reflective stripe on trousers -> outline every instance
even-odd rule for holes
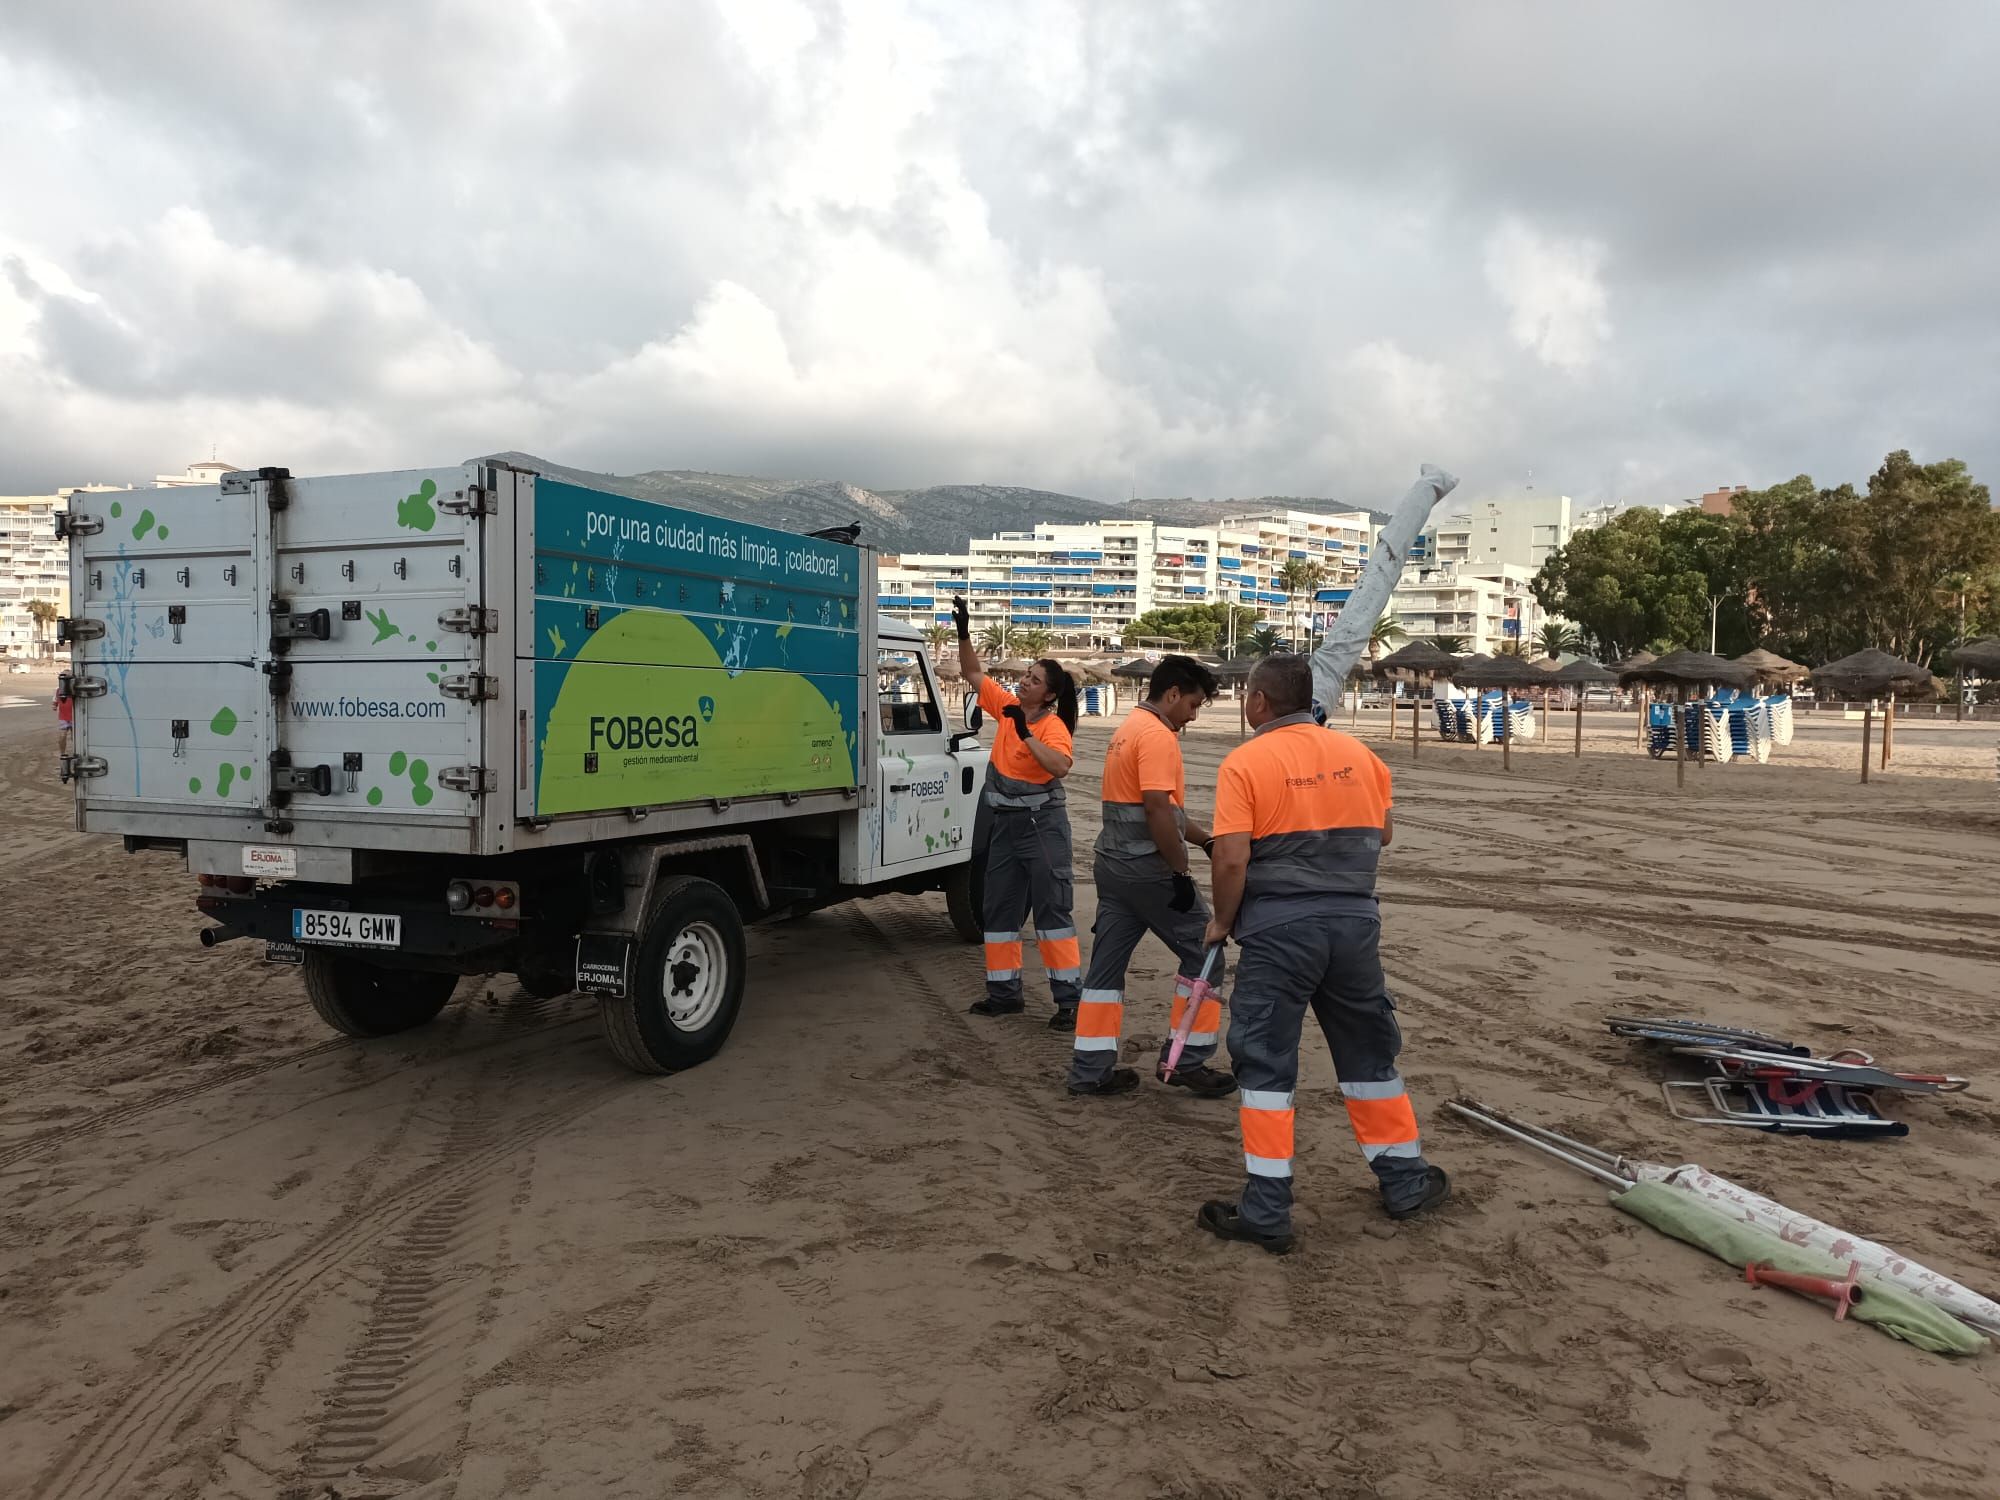
[[[1033,811],[999,809],[992,811],[986,862],[984,906],[987,993],[990,999],[1012,1004],[1022,998],[1022,929],[1032,913],[1040,953],[1058,1007],[1077,1004],[1081,967],[1080,949],[1074,925],[1070,825],[1060,806]]]
[[[1181,975],[1198,974],[1203,957],[1202,936],[1210,913],[1198,896],[1195,908],[1185,914],[1171,911],[1172,884],[1169,878],[1133,879],[1119,873],[1112,863],[1100,858],[1093,867],[1098,899],[1090,963],[1085,978],[1068,1083],[1081,1088],[1102,1081],[1115,1067],[1120,1050],[1127,969],[1136,948],[1149,931],[1173,952]],[[1188,1069],[1208,1062],[1215,1054],[1221,1005],[1212,999],[1197,1018],[1197,1032],[1184,1048],[1179,1066]],[[1183,1012],[1188,985],[1177,981],[1171,1024]],[[1226,972],[1226,956],[1219,953],[1210,983],[1220,985]],[[1172,1040],[1170,1030],[1162,1039],[1159,1060],[1163,1064]]]
[[[1238,1207],[1246,1223],[1265,1233],[1289,1229],[1293,1196],[1293,1126],[1300,1034],[1307,1007],[1312,1009],[1328,1044],[1357,1140],[1389,1206],[1396,1207],[1421,1195],[1427,1170],[1413,1109],[1395,1065],[1402,1041],[1379,961],[1379,917],[1317,914],[1255,930],[1242,944],[1230,1006],[1229,1049],[1240,1088],[1239,1111],[1247,1176]]]

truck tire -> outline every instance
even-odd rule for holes
[[[452,996],[458,975],[382,967],[339,954],[309,948],[303,964],[304,985],[314,1010],[327,1025],[347,1036],[361,1038],[385,1036],[422,1026],[435,1018]]]
[[[983,939],[983,872],[979,866],[969,861],[951,871],[944,884],[948,914],[954,932],[965,943],[980,943]]]
[[[674,876],[662,882],[640,934],[627,995],[600,1001],[600,1018],[606,1038],[618,1059],[638,1072],[664,1074],[691,1067],[712,1058],[724,1044],[741,1009],[747,959],[741,916],[723,888],[694,876]]]

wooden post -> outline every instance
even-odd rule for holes
[[[1637,744],[1642,750],[1647,747],[1648,733],[1649,689],[1647,684],[1641,682],[1638,686],[1638,723]]]
[[[1686,718],[1684,710],[1686,702],[1686,685],[1681,684],[1672,710],[1673,714],[1677,769],[1677,789],[1684,789],[1686,754]]]
[[[1575,713],[1576,717],[1575,734],[1575,747],[1574,754],[1576,758],[1580,758],[1583,744],[1584,689],[1579,684]]]
[[[1892,691],[1886,699],[1881,748],[1881,769],[1886,771],[1890,765],[1896,701]]]
[[[1422,724],[1421,711],[1421,699],[1417,695],[1417,688],[1413,682],[1412,754],[1414,759],[1420,752],[1421,728]]]
[[[1870,775],[1870,758],[1873,715],[1873,701],[1869,700],[1864,709],[1864,723],[1861,759],[1861,780],[1863,784],[1868,784]]]
[[[1501,738],[1503,750],[1503,769],[1511,771],[1511,689],[1503,688],[1501,708],[1502,719],[1501,730]]]

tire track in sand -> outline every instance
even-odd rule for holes
[[[97,1421],[84,1431],[31,1491],[34,1500],[85,1500],[112,1496],[166,1451],[178,1426],[249,1348],[295,1312],[324,1278],[407,1223],[422,1220],[426,1238],[438,1243],[438,1229],[461,1202],[515,1154],[625,1092],[632,1079],[587,1082],[574,1086],[570,1096],[496,1133],[497,1111],[511,1101],[507,1091],[493,1089],[490,1074],[469,1082],[469,1129],[448,1133],[434,1160],[364,1204],[238,1293],[219,1316],[203,1316],[165,1334],[147,1351],[158,1363],[133,1381]],[[421,1218],[434,1207],[443,1210],[445,1220]]]

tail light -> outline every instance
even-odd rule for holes
[[[499,887],[494,894],[494,904],[499,910],[510,911],[515,907],[517,898],[515,891],[510,887]]]

